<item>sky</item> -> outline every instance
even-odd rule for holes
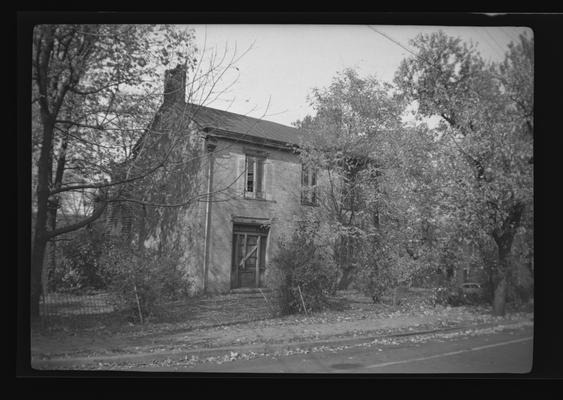
[[[402,47],[415,51],[408,41],[418,34],[442,30],[446,33],[477,44],[477,48],[486,61],[499,61],[503,59],[509,42],[517,40],[519,34],[526,32],[530,38],[533,34],[529,28],[504,26],[500,27],[486,26],[457,27],[435,26],[401,26],[369,25],[381,33],[371,30],[368,25],[191,25],[195,32],[197,45],[204,59],[215,51],[218,55],[227,54],[227,58],[242,56],[225,74],[216,87],[220,95],[211,99],[207,106],[289,125],[313,112],[307,98],[313,88],[323,88],[328,86],[337,73],[349,67],[357,69],[361,76],[375,75],[379,80],[391,82],[402,59],[412,55]]]

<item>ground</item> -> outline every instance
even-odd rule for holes
[[[274,355],[288,357],[304,351],[322,352],[360,348],[368,345],[387,345],[394,342],[423,343],[439,338],[450,339],[465,336],[485,335],[508,329],[529,329],[533,324],[533,313],[530,309],[517,311],[513,310],[503,317],[493,317],[489,307],[468,306],[458,307],[432,306],[425,301],[419,301],[425,296],[413,291],[410,299],[397,306],[389,304],[373,304],[371,300],[353,292],[340,293],[340,306],[335,309],[309,315],[290,316],[256,320],[227,320],[211,316],[214,307],[207,306],[207,311],[188,321],[137,325],[131,324],[116,330],[101,326],[78,330],[32,331],[31,349],[32,367],[38,369],[61,369],[142,370],[148,368],[212,368],[223,363],[270,356]],[[224,304],[215,298],[215,304],[217,313],[225,312]]]

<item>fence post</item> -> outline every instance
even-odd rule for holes
[[[308,312],[303,298],[301,290],[299,285],[298,284],[298,289],[302,303],[304,310],[306,315],[308,315]]]
[[[136,284],[134,282],[134,291],[136,299],[136,301],[138,309],[139,316],[141,324],[143,324],[143,318],[142,311],[140,306],[139,297],[138,297]]]

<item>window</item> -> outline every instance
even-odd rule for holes
[[[317,205],[316,180],[316,169],[310,166],[302,165],[301,182],[301,200],[302,204],[311,205]]]
[[[264,198],[264,158],[260,157],[247,155],[245,169],[246,173],[245,188],[245,196],[247,197],[260,199]]]

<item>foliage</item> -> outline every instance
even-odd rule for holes
[[[194,176],[199,166],[194,163],[193,150],[198,147],[200,138],[185,134],[191,127],[175,125],[169,121],[188,121],[187,109],[179,110],[183,118],[160,112],[171,100],[204,103],[223,93],[215,87],[227,70],[234,65],[236,54],[229,60],[227,50],[221,59],[214,51],[204,59],[199,58],[192,29],[184,25],[61,24],[36,26],[33,32],[32,65],[32,87],[33,211],[36,215],[33,228],[31,286],[32,316],[38,317],[44,255],[47,242],[60,235],[80,229],[99,218],[107,208],[129,208],[130,214],[141,215],[147,220],[135,237],[127,238],[139,244],[147,236],[160,232],[162,238],[169,232],[168,227],[178,219],[177,209],[193,203],[203,195],[200,187],[194,184]],[[172,66],[183,71],[186,78],[177,83],[178,91],[166,85],[163,103],[162,78],[165,69]],[[62,209],[77,208],[84,218],[71,224],[58,226],[57,213]],[[178,243],[174,238],[164,243],[160,250],[168,250],[169,242]],[[133,204],[146,207],[127,207]]]
[[[273,262],[279,271],[281,276],[279,287],[280,294],[279,298],[281,314],[307,313],[322,310],[328,303],[328,297],[335,288],[337,276],[337,269],[330,257],[323,251],[312,243],[309,237],[305,235],[303,231],[297,230],[289,241],[280,244],[280,250]]]
[[[434,160],[440,172],[440,189],[436,204],[455,231],[462,232],[466,239],[478,245],[486,234],[495,242],[498,249],[494,274],[496,278],[494,310],[499,314],[504,313],[504,304],[511,266],[510,259],[513,240],[518,228],[528,224],[523,215],[532,213],[533,171],[533,39],[521,34],[518,42],[510,45],[503,62],[486,64],[473,46],[465,44],[459,39],[446,36],[443,32],[426,35],[420,35],[410,43],[417,49],[417,55],[404,60],[396,74],[395,82],[405,99],[418,105],[418,117],[439,117],[441,121],[436,130],[436,150]]]
[[[375,304],[382,300],[382,296],[393,286],[392,265],[390,257],[382,251],[374,248],[373,251],[362,251],[359,257],[359,262],[358,269],[354,277],[354,287],[364,294],[372,299]]]
[[[308,140],[303,143],[300,156],[304,164],[314,165],[323,173],[317,184],[318,198],[323,224],[330,227],[323,243],[330,246],[340,270],[340,288],[345,289],[350,282],[378,302],[384,290],[410,284],[416,275],[420,280],[430,269],[436,269],[441,243],[447,235],[440,217],[440,209],[434,206],[438,197],[439,173],[433,154],[437,148],[432,131],[424,126],[406,126],[402,120],[405,103],[397,96],[390,85],[381,83],[374,77],[360,77],[356,71],[348,69],[339,74],[328,88],[314,91],[313,102],[316,114],[298,122],[298,126],[306,131]],[[319,228],[317,236],[324,232]]]
[[[60,249],[55,267],[50,273],[48,281],[49,289],[52,291],[85,289],[105,289],[110,278],[107,271],[100,264],[100,258],[104,250],[104,236],[102,231],[99,226],[91,226],[83,230],[78,231],[70,239],[59,242]]]
[[[158,305],[164,301],[175,300],[188,293],[189,289],[177,267],[177,258],[166,256],[161,256],[156,252],[148,250],[140,252],[130,247],[129,243],[119,240],[111,240],[106,246],[106,250],[101,258],[100,262],[111,278],[109,284],[109,291],[119,300],[119,304],[141,320],[145,319],[157,310]]]
[[[511,285],[507,294],[507,303],[511,304],[517,307],[524,305],[530,302],[531,299],[533,299],[533,286],[527,286],[515,284],[517,285]]]
[[[460,288],[453,284],[441,286],[434,288],[431,299],[432,304],[456,307],[464,305],[478,305],[487,302],[487,298],[484,292],[478,293],[466,293]]]
[[[155,81],[161,65],[172,62],[181,64],[193,70],[196,62],[194,55],[193,33],[185,28],[168,26],[111,24],[99,25],[61,24],[35,26],[32,39],[32,110],[33,159],[36,164],[32,169],[35,195],[33,209],[36,214],[32,244],[31,275],[31,313],[33,317],[39,316],[39,299],[41,290],[42,268],[47,242],[56,236],[79,229],[99,218],[106,208],[108,199],[107,187],[119,185],[116,180],[109,183],[114,165],[134,157],[132,149],[153,116],[160,99],[159,91],[160,81]],[[83,200],[82,214],[90,215],[81,220],[62,227],[57,227],[57,212],[68,201],[74,201],[77,197]]]

